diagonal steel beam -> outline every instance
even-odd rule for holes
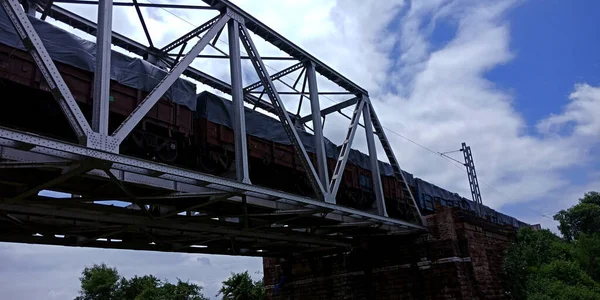
[[[46,81],[53,95],[81,143],[83,142],[91,131],[91,127],[82,112],[47,51],[30,21],[17,0],[1,0],[0,2],[8,17],[15,28],[18,35],[22,41],[25,47],[31,55]]]
[[[370,110],[368,104],[363,107],[363,118],[365,126],[365,131],[367,143],[370,162],[370,166],[373,186],[373,190],[375,194],[377,208],[378,214],[386,217],[388,216],[383,190],[380,174],[379,167],[379,162],[377,156],[377,151],[374,140],[374,135],[372,125]],[[363,101],[369,101],[365,100],[363,97]]]
[[[148,41],[150,47],[154,47],[149,31],[147,27],[142,13],[140,8],[140,4],[136,1],[138,0],[132,0],[137,14],[145,34]]]
[[[37,194],[41,191],[52,187],[58,184],[85,173],[94,168],[94,164],[88,161],[82,161],[84,162],[76,163],[68,169],[64,170],[61,175],[53,179],[43,183],[35,187],[31,188],[12,198],[7,201],[12,202],[18,200],[24,199]]]
[[[312,164],[296,130],[284,106],[283,102],[280,98],[260,56],[256,50],[256,48],[245,26],[240,25],[240,36],[242,43],[251,59],[253,65],[265,89],[265,91],[277,111],[277,114],[295,150],[306,173],[312,187],[316,193],[318,198],[323,198],[323,200],[328,199],[328,193],[319,180],[316,172]]]
[[[298,108],[296,114],[298,117],[301,111],[304,97],[304,95],[307,83],[308,77],[309,76],[304,76],[301,92],[299,100]],[[299,122],[296,124],[301,125],[304,123]]]
[[[306,74],[308,79],[308,83],[310,95],[310,99],[309,99],[311,106],[314,137],[314,144],[319,178],[325,189],[329,189],[329,175],[327,165],[327,160],[324,143],[323,128],[321,123],[320,108],[318,89],[315,67],[312,62],[305,63],[306,69]]]
[[[340,153],[338,158],[331,178],[330,187],[330,192],[334,198],[337,194],[341,181],[344,169],[348,159],[350,153],[351,147],[358,125],[363,108],[365,105],[365,101],[360,100],[356,105],[348,129],[347,134],[343,143],[341,146]]]
[[[209,20],[203,24],[196,28],[185,34],[181,37],[172,42],[160,49],[161,52],[167,53],[170,51],[187,42],[193,38],[212,28],[214,24],[215,24],[220,20],[221,16],[219,15]],[[216,36],[216,32],[213,36],[213,38]],[[220,31],[222,27],[217,30]]]
[[[297,63],[270,76],[271,80],[271,81],[276,80],[289,74],[294,72],[295,71],[300,69],[304,66],[303,65],[302,63]],[[263,85],[261,81],[258,81],[244,88],[244,91],[247,92],[251,91],[260,87]]]
[[[132,113],[126,119],[112,135],[119,144],[133,129],[179,77],[191,63],[195,58],[195,56],[199,54],[222,27],[226,24],[230,17],[226,15],[222,15],[220,18],[190,51],[184,57],[162,80]]]
[[[378,136],[382,146],[388,158],[389,162],[393,169],[397,179],[402,181],[405,187],[409,194],[412,203],[409,204],[415,212],[415,217],[421,224],[425,224],[423,217],[412,193],[404,175],[404,173],[401,169],[394,153],[391,145],[384,132],[383,127],[380,122],[372,105],[369,102],[369,108],[371,116],[371,121],[375,130],[375,134]]]

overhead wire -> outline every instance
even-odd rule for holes
[[[382,125],[382,128],[401,138],[433,154],[437,157],[441,157],[453,166],[464,172],[464,163],[461,162],[446,155],[447,154],[457,152],[463,150],[456,150],[444,152],[435,151],[393,130]],[[501,196],[505,197],[514,202],[516,202],[513,198],[497,189],[491,185],[480,179],[478,181]],[[193,23],[163,7],[158,7],[161,9],[177,18],[194,27],[198,27],[198,25],[193,24]],[[553,220],[554,219],[544,214],[525,205],[523,206],[543,217]],[[325,95],[320,95],[319,98],[324,98],[336,104],[340,103],[340,101],[333,100]],[[210,43],[207,43],[219,52],[224,53],[219,48]],[[286,78],[291,79],[292,81],[296,80],[287,75],[283,76],[279,79]],[[225,45],[229,44],[220,38],[216,39]],[[272,70],[276,71],[278,70],[264,63],[266,67],[270,68]],[[153,4],[157,4],[151,0],[142,0]],[[239,49],[245,54],[248,55],[243,49]],[[346,109],[349,108],[342,108],[339,112]]]

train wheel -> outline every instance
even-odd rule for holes
[[[166,162],[173,162],[177,159],[178,153],[178,148],[176,143],[172,141],[167,141],[161,145],[156,151],[156,154],[161,161]]]

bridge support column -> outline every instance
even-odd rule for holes
[[[284,299],[488,299],[504,299],[501,275],[502,253],[509,246],[516,231],[514,227],[497,225],[455,208],[437,206],[436,214],[427,216],[430,232],[419,235],[389,236],[373,237],[365,239],[349,252],[335,254],[327,253],[319,257],[293,258],[293,260],[273,258],[265,258],[263,262],[265,286],[267,290],[267,299],[275,300]]]

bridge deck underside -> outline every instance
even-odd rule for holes
[[[0,128],[0,241],[75,246],[180,252],[262,256],[304,255],[344,250],[359,242],[362,238],[374,235],[407,234],[424,229],[418,225],[286,193],[157,163],[92,149],[6,128]],[[67,198],[57,198],[40,190],[53,190],[75,195]]]

